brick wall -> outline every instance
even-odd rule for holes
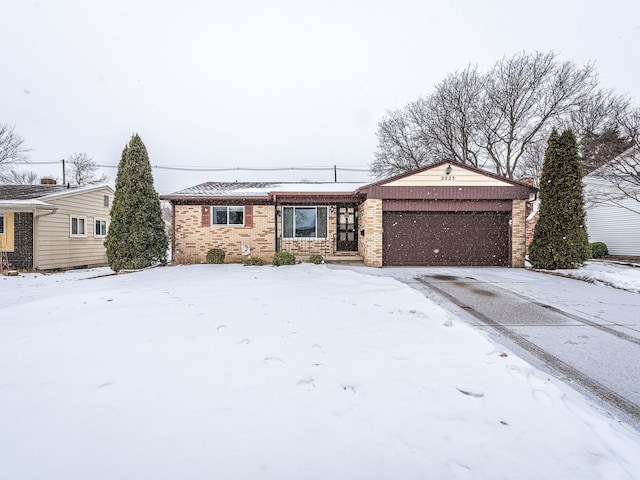
[[[359,230],[365,230],[365,235],[359,237],[359,254],[363,257],[365,265],[375,267],[382,267],[382,199],[369,199],[359,206]]]
[[[512,214],[511,243],[512,249],[511,253],[512,257],[511,261],[512,267],[521,268],[525,266],[526,244],[526,200],[513,200],[512,207]]]
[[[33,213],[21,213],[17,212],[14,216],[14,251],[8,253],[9,266],[14,268],[30,270],[33,269]]]
[[[175,205],[174,209],[175,233],[173,258],[176,263],[199,263],[205,261],[207,251],[212,248],[222,248],[226,254],[225,262],[242,262],[249,256],[243,253],[243,245],[248,246],[250,255],[261,257],[270,262],[275,250],[275,238],[274,207],[270,205],[253,205],[253,227],[213,226],[202,226],[202,205]]]

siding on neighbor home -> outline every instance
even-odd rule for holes
[[[71,268],[85,266],[107,265],[106,250],[104,246],[105,237],[96,237],[94,220],[106,220],[108,225],[110,208],[104,205],[104,196],[109,195],[109,206],[112,202],[113,196],[110,190],[106,188],[78,193],[72,192],[49,198],[45,201],[58,209],[56,213],[49,215],[40,215],[35,223],[34,268],[42,270]],[[72,237],[70,233],[70,216],[85,218],[86,237]]]
[[[610,255],[640,256],[640,214],[614,205],[601,204],[587,209],[587,230],[590,242],[606,242]],[[640,206],[636,201],[628,199],[621,202],[628,207],[637,210]]]

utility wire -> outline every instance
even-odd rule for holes
[[[335,171],[370,172],[369,168],[363,167],[341,167],[337,166],[321,167],[267,167],[261,168],[239,167],[183,167],[159,165],[152,165],[152,168],[165,170],[182,171],[218,172],[227,171]],[[27,162],[7,161],[2,163],[8,164],[33,165],[56,165],[62,161],[58,160],[56,161],[31,161]],[[97,167],[102,168],[117,168],[117,165],[101,164],[93,164]]]

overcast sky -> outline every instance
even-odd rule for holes
[[[58,161],[74,152],[85,152],[100,164],[116,166],[132,133],[139,133],[149,150],[151,165],[185,167],[368,167],[376,146],[376,125],[387,110],[399,108],[428,93],[446,74],[475,63],[484,71],[497,60],[520,51],[556,51],[562,60],[572,59],[579,65],[594,61],[603,86],[640,99],[640,1],[544,0],[533,2],[510,0],[473,0],[315,1],[109,0],[1,0],[0,5],[0,46],[3,65],[0,95],[0,123],[10,123],[25,140],[33,162]],[[163,194],[206,181],[312,180],[333,182],[333,172],[181,172],[154,168],[155,187]],[[338,172],[338,180],[368,181],[368,173]],[[60,164],[27,167],[62,178]],[[103,169],[113,182],[116,168]]]

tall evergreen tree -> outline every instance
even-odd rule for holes
[[[159,197],[154,187],[151,167],[146,147],[136,133],[124,150],[119,165],[116,179],[114,200],[111,210],[111,220],[105,243],[109,265],[115,271],[126,269],[139,269],[160,263],[165,264],[168,245],[161,210]]]
[[[584,203],[582,178],[583,174],[575,136],[571,130],[566,130],[560,136],[555,129],[549,137],[542,173],[539,193],[541,201],[538,220],[529,250],[529,260],[534,268],[551,269],[578,268],[590,257]]]

